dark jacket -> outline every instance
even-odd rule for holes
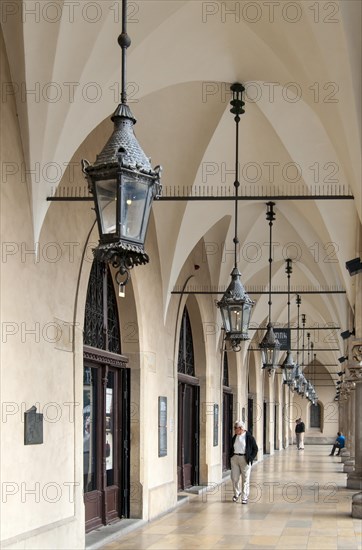
[[[250,432],[246,431],[246,445],[245,456],[247,464],[252,464],[256,457],[258,452],[258,447],[255,439],[251,434]],[[234,443],[236,438],[236,434],[235,434],[232,439],[232,444],[230,450],[230,459],[234,454]]]
[[[298,424],[297,422],[295,429],[295,433],[301,433],[305,432],[305,424],[303,422],[299,422]]]

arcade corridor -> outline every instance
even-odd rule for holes
[[[362,0],[95,0],[6,0],[0,3],[0,175],[0,310],[2,335],[0,350],[0,550],[222,549],[295,548],[362,549],[362,193],[361,132]],[[246,423],[260,450],[251,475],[252,489],[249,505],[232,502],[228,452],[236,419]],[[338,431],[345,435],[348,461],[328,456]],[[305,422],[305,452],[294,448],[296,419]]]

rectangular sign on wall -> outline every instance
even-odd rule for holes
[[[167,456],[167,397],[163,397],[159,396],[158,399],[158,457]]]
[[[213,446],[217,446],[218,445],[218,441],[219,421],[219,405],[214,403],[213,408]]]
[[[280,349],[283,351],[287,351],[290,347],[290,329],[286,328],[274,328],[274,333],[276,337],[279,341],[281,345]]]

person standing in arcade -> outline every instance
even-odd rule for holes
[[[242,497],[242,504],[247,504],[248,502],[250,479],[250,475],[253,462],[255,460],[258,450],[257,443],[251,433],[246,430],[245,423],[241,421],[236,421],[234,424],[234,429],[235,433],[232,439],[232,443],[230,451],[231,477],[234,493],[233,502],[237,502],[240,496]],[[240,475],[241,477],[241,492],[240,489]]]
[[[304,443],[305,425],[301,418],[297,418],[299,419],[296,419],[296,424],[295,429],[296,439],[297,449],[300,450],[304,450]]]

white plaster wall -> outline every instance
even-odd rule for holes
[[[34,252],[29,195],[22,167],[24,162],[15,107],[11,97],[1,107],[1,156],[12,168],[12,174],[3,172],[1,188],[1,228],[2,248],[1,277],[1,398],[2,404],[1,427],[1,533],[2,547],[41,548],[83,548],[84,542],[79,443],[77,436],[81,392],[77,375],[74,351],[77,347],[79,330],[73,331],[73,318],[79,254],[72,255],[71,236],[71,213],[63,210],[62,217],[51,226],[46,222],[38,247],[38,256]],[[34,405],[44,416],[44,443],[24,446],[24,411]],[[10,81],[5,50],[1,47],[1,80]],[[58,235],[59,225],[62,230],[62,241]]]

